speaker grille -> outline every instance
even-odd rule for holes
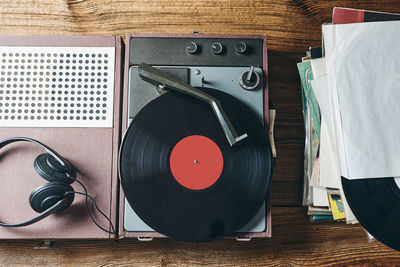
[[[113,104],[115,51],[115,47],[0,47],[0,127],[112,127],[113,119]]]

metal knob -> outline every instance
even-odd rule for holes
[[[254,70],[254,66],[251,66],[249,70],[242,73],[239,79],[239,83],[242,88],[246,90],[252,90],[258,87],[258,86],[260,82],[260,77],[258,73]]]
[[[194,42],[191,42],[187,43],[186,47],[186,51],[190,54],[194,54],[198,51],[198,47],[196,43]]]
[[[240,41],[239,43],[238,41],[235,45],[235,50],[237,53],[242,54],[246,53],[247,47],[245,43]]]
[[[212,42],[211,48],[211,52],[216,55],[221,54],[223,51],[223,47],[221,43],[215,42],[213,44]]]

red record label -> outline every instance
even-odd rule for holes
[[[170,168],[174,177],[178,183],[187,188],[194,190],[199,190],[207,188],[214,184],[220,178],[223,168],[223,156],[221,151],[216,143],[210,139],[206,137],[198,135],[193,135],[184,138],[177,143],[173,149],[170,156]]]

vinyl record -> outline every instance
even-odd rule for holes
[[[197,242],[207,241],[233,234],[250,220],[260,208],[265,200],[271,177],[272,167],[272,159],[268,137],[264,128],[260,121],[248,107],[235,98],[225,93],[210,89],[203,89],[218,99],[239,135],[247,132],[248,136],[241,144],[230,146],[209,104],[195,98],[177,92],[168,92],[150,102],[136,115],[125,135],[120,153],[119,167],[121,183],[127,200],[137,214],[145,223],[158,232],[177,240]]]
[[[360,179],[354,180],[350,180],[342,177],[342,184],[346,199],[353,213],[364,228],[374,237],[381,242],[392,248],[400,251],[400,233],[399,229],[400,225],[400,190],[393,178]]]

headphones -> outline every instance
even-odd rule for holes
[[[33,166],[37,173],[43,178],[49,182],[39,186],[30,194],[29,201],[31,208],[40,214],[27,221],[15,224],[12,224],[0,222],[0,226],[9,227],[21,227],[30,225],[43,219],[52,214],[60,212],[70,207],[74,200],[75,194],[86,195],[86,209],[90,217],[95,224],[104,231],[111,234],[115,233],[113,225],[110,219],[98,208],[96,203],[93,198],[88,195],[86,187],[81,182],[76,179],[77,172],[75,167],[70,162],[63,158],[54,150],[42,143],[34,139],[25,137],[12,137],[4,140],[0,142],[0,149],[11,143],[20,142],[27,142],[35,144],[44,149],[47,153],[40,154],[34,161]],[[112,232],[105,229],[98,224],[94,219],[88,206],[88,198],[92,201],[95,207],[109,222],[112,229]],[[85,192],[86,193],[75,192],[71,185],[75,181],[81,185]]]

